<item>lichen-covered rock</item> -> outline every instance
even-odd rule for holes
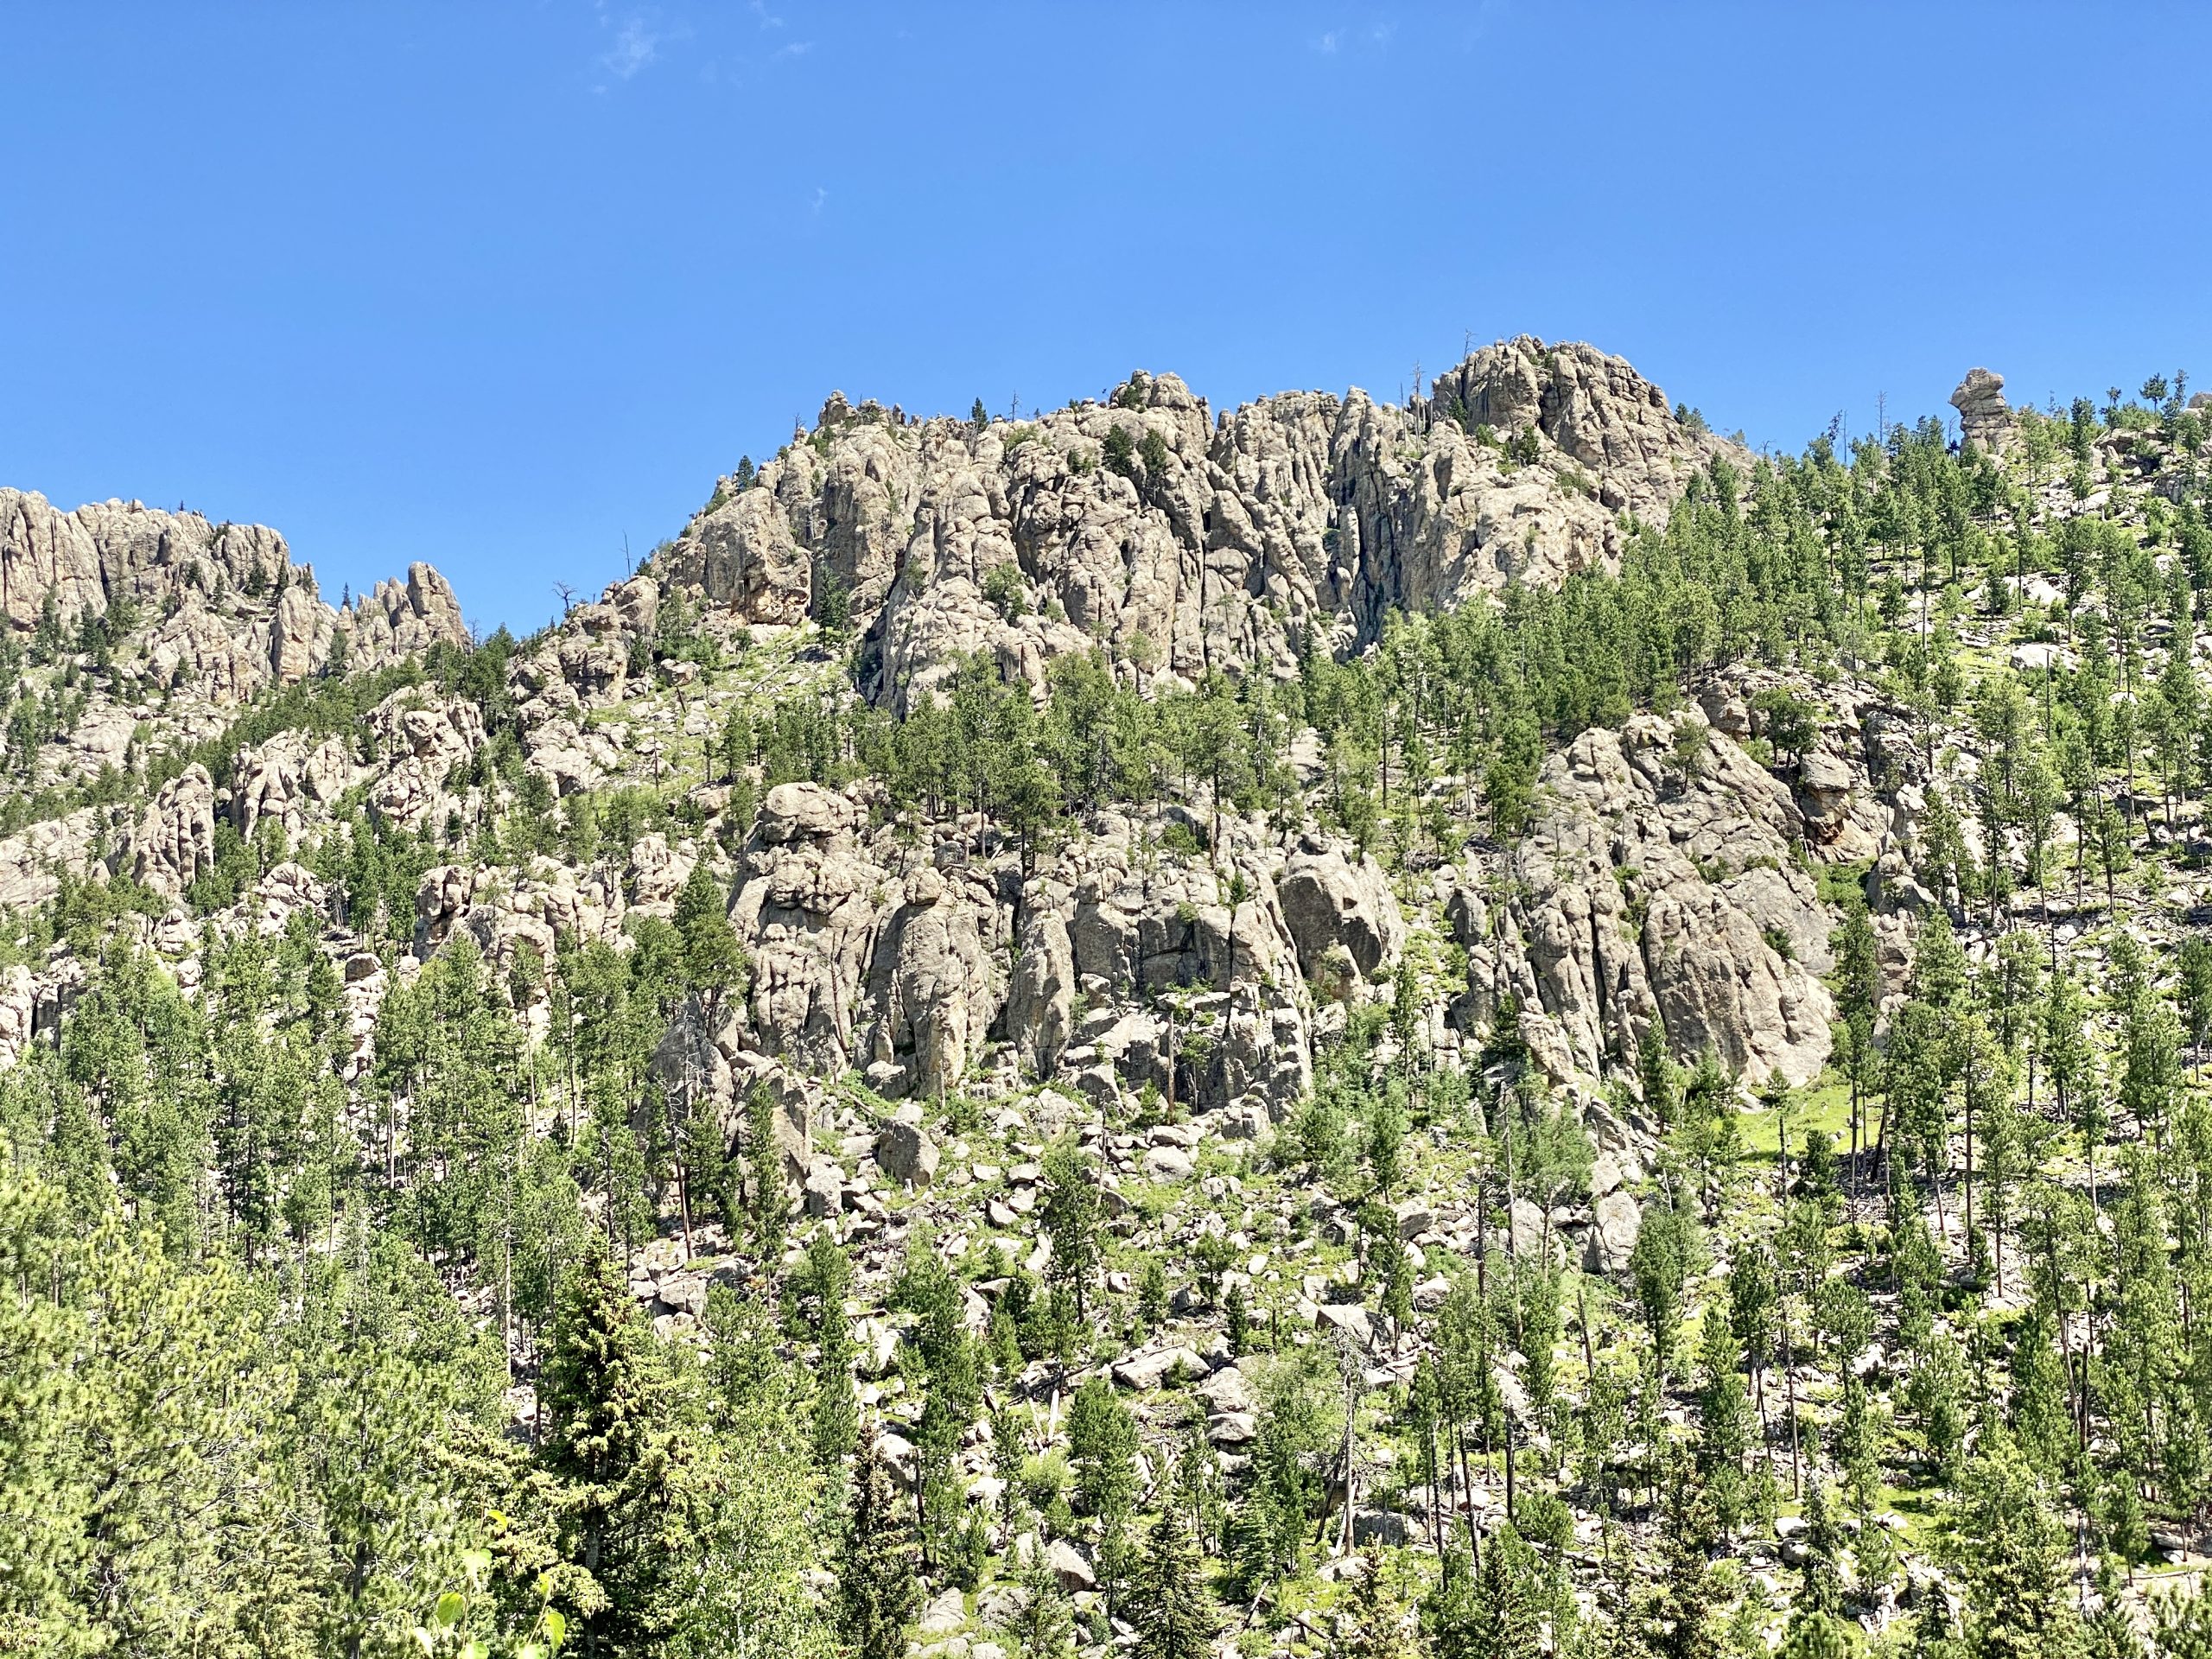
[[[1057,911],[1048,910],[1033,916],[1021,934],[1020,953],[1009,982],[1004,1020],[1006,1033],[1036,1074],[1050,1076],[1070,1039],[1076,979],[1072,946],[1065,923]]]
[[[169,897],[177,897],[214,858],[216,801],[213,779],[205,767],[195,762],[162,785],[142,815],[131,836],[130,873],[137,880]]]
[[[1333,947],[1343,946],[1363,976],[1371,976],[1395,961],[1406,934],[1402,912],[1386,876],[1371,855],[1352,855],[1319,836],[1307,836],[1290,856],[1276,889],[1283,916],[1308,976],[1319,975],[1324,956]]]
[[[933,1179],[942,1155],[934,1141],[918,1123],[894,1118],[883,1123],[874,1143],[874,1156],[879,1166],[893,1182],[926,1187]]]
[[[1804,821],[1788,789],[1735,744],[1688,713],[1694,771],[1684,768],[1672,721],[1637,715],[1619,730],[1591,729],[1545,764],[1541,783],[1547,806],[1520,853],[1509,927],[1498,940],[1466,937],[1480,1019],[1511,995],[1521,1001],[1524,1037],[1540,1014],[1531,1046],[1548,1072],[1560,1080],[1632,1072],[1645,1029],[1656,1018],[1671,1052],[1686,1061],[1709,1051],[1727,1070],[1754,1084],[1776,1072],[1798,1084],[1816,1076],[1828,1050],[1831,999],[1817,976],[1827,963],[1828,919],[1814,883],[1796,865]],[[1471,901],[1461,901],[1460,916],[1474,922]]]
[[[1635,1198],[1624,1191],[1614,1190],[1599,1198],[1595,1205],[1594,1222],[1586,1245],[1585,1265],[1592,1270],[1605,1273],[1624,1272],[1641,1231],[1643,1210]]]
[[[92,808],[79,808],[67,815],[35,823],[0,841],[0,911],[24,909],[49,902],[58,894],[61,875],[83,876],[92,859],[98,813]]]
[[[369,807],[387,823],[409,828],[417,828],[450,804],[447,785],[456,767],[474,755],[486,739],[481,714],[474,704],[461,698],[431,704],[413,690],[396,693],[372,714],[367,724],[384,767],[369,791]]]

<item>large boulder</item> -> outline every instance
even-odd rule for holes
[[[962,882],[950,882],[933,867],[921,866],[905,882],[905,903],[890,913],[875,951],[866,989],[869,1005],[880,1011],[874,1058],[899,1068],[895,1078],[872,1072],[886,1094],[937,1095],[955,1087],[969,1071],[999,1007],[997,969],[978,924],[993,912],[988,897],[976,902]]]
[[[1371,976],[1395,960],[1406,937],[1402,913],[1384,873],[1370,855],[1347,855],[1345,849],[1317,836],[1307,836],[1288,859],[1275,892],[1306,976],[1314,977],[1331,947],[1342,946],[1363,976]]]
[[[141,816],[131,839],[130,872],[137,880],[168,896],[177,897],[213,859],[215,832],[215,794],[212,778],[205,767],[195,761],[161,787]]]
[[[767,791],[758,818],[758,833],[763,844],[778,846],[824,839],[856,828],[861,817],[858,808],[845,796],[811,781],[781,784]]]
[[[2003,394],[2004,378],[1994,372],[1979,366],[1970,369],[1948,400],[1960,414],[1961,432],[1967,440],[1987,450],[1996,451],[2010,437],[2013,419]]]
[[[918,1187],[931,1185],[940,1160],[940,1149],[919,1123],[894,1117],[880,1126],[874,1141],[874,1154],[878,1165],[893,1181]]]
[[[1643,1219],[1641,1207],[1634,1197],[1624,1191],[1614,1190],[1597,1199],[1593,1224],[1586,1245],[1585,1266],[1593,1272],[1611,1273],[1624,1271],[1640,1234]]]
[[[1039,1076],[1051,1076],[1070,1040],[1076,976],[1072,946],[1065,920],[1056,911],[1034,915],[1022,931],[1020,952],[1008,987],[1005,1012],[1005,1034]]]
[[[1693,772],[1678,758],[1676,724],[1654,715],[1636,716],[1618,730],[1590,729],[1544,764],[1539,796],[1546,804],[1503,886],[1511,894],[1505,928],[1455,927],[1469,953],[1471,992],[1466,1018],[1478,1025],[1512,999],[1522,1009],[1522,1032],[1548,1074],[1558,1080],[1633,1072],[1643,1037],[1656,1020],[1673,1054],[1686,1063],[1706,1052],[1753,1084],[1775,1073],[1798,1085],[1816,1077],[1829,1049],[1832,1001],[1818,975],[1827,964],[1828,915],[1796,855],[1805,821],[1789,789],[1731,740],[1685,714],[1699,761]],[[1474,899],[1459,904],[1466,922],[1478,920]]]

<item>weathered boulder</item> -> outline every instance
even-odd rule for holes
[[[1143,1172],[1151,1179],[1166,1181],[1187,1180],[1194,1172],[1193,1161],[1187,1152],[1175,1147],[1155,1147],[1147,1152],[1142,1160]]]
[[[995,909],[988,895],[970,895],[964,883],[950,883],[934,868],[922,865],[906,877],[904,902],[885,919],[865,988],[869,1004],[880,1011],[873,1058],[898,1066],[884,1093],[934,1095],[954,1087],[968,1071],[999,1007],[998,971],[978,924],[979,916],[992,917]]]
[[[81,877],[93,856],[97,810],[82,807],[67,816],[37,822],[0,841],[0,910],[19,909],[46,904],[57,895],[61,874]]]
[[[1366,1308],[1356,1304],[1324,1303],[1318,1306],[1315,1316],[1317,1326],[1363,1350],[1372,1347],[1374,1336],[1371,1317]]]
[[[1615,1190],[1598,1198],[1594,1210],[1594,1224],[1590,1231],[1586,1248],[1585,1265],[1591,1270],[1607,1274],[1624,1271],[1641,1231],[1643,1211],[1635,1198],[1624,1191]]]
[[[2012,417],[2003,394],[2003,376],[1980,366],[1970,369],[1948,400],[1960,413],[1961,431],[1966,440],[1992,452],[2002,447],[2012,430]]]
[[[143,813],[131,836],[130,873],[137,880],[172,898],[179,896],[202,869],[213,864],[215,834],[215,798],[213,779],[204,766],[194,761],[162,787]]]
[[[884,1173],[895,1182],[925,1187],[931,1183],[942,1155],[934,1141],[919,1124],[893,1118],[880,1126],[874,1145],[874,1157]]]
[[[835,1217],[842,1213],[843,1206],[843,1182],[842,1171],[833,1160],[823,1160],[816,1162],[807,1170],[803,1189],[803,1202],[805,1213],[814,1218]]]
[[[1318,836],[1306,836],[1289,858],[1275,891],[1306,976],[1315,976],[1328,950],[1339,944],[1349,952],[1361,976],[1370,976],[1395,960],[1406,936],[1402,915],[1386,876],[1370,855],[1347,858],[1344,849]]]
[[[1045,1564],[1053,1573],[1062,1590],[1069,1593],[1094,1589],[1096,1584],[1096,1573],[1089,1560],[1077,1545],[1065,1539],[1057,1539],[1046,1548]]]
[[[1187,1376],[1201,1376],[1208,1370],[1204,1358],[1193,1350],[1185,1345],[1173,1345],[1128,1356],[1109,1366],[1115,1380],[1122,1386],[1141,1393],[1156,1389],[1171,1376],[1179,1372]]]
[[[944,1636],[961,1629],[967,1621],[964,1598],[958,1587],[950,1587],[925,1604],[917,1622],[917,1628],[924,1636]]]
[[[1471,991],[1465,1016],[1479,1025],[1510,996],[1522,1006],[1521,1032],[1546,1074],[1560,1082],[1632,1070],[1645,1031],[1656,1019],[1673,1052],[1686,1062],[1709,1050],[1726,1068],[1755,1084],[1777,1072],[1796,1084],[1815,1077],[1828,1052],[1831,1001],[1818,976],[1827,963],[1828,916],[1794,850],[1804,821],[1789,790],[1735,744],[1688,714],[1699,760],[1694,774],[1677,759],[1675,725],[1656,715],[1637,715],[1618,730],[1587,730],[1543,766],[1541,795],[1548,804],[1521,849],[1507,925],[1494,938],[1460,930],[1468,951]]]
[[[1076,976],[1072,946],[1065,920],[1056,911],[1034,915],[1022,931],[1019,957],[1009,982],[1004,1018],[1005,1033],[1039,1076],[1051,1076],[1070,1039]]]

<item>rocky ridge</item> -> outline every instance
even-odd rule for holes
[[[1378,1390],[1411,1377],[1421,1344],[1370,1310],[1357,1207],[1285,1179],[1300,1123],[1349,1030],[1367,1031],[1377,1089],[1410,1057],[1487,1104],[1534,1094],[1563,1102],[1598,1154],[1586,1175],[1488,1217],[1446,1123],[1427,1128],[1395,1216],[1424,1311],[1491,1252],[1624,1274],[1662,1155],[1639,1074],[1653,1039],[1680,1065],[1711,1056],[1747,1109],[1763,1087],[1815,1083],[1832,1052],[1834,882],[1858,884],[1873,903],[1885,1008],[1904,985],[1912,917],[1966,905],[1923,868],[1929,792],[1972,774],[1963,715],[1944,728],[1873,673],[1738,661],[1697,683],[1691,702],[1581,729],[1543,757],[1524,831],[1484,835],[1478,778],[1437,775],[1421,786],[1465,827],[1445,850],[1384,862],[1313,810],[1328,760],[1294,733],[1304,810],[1246,815],[1190,784],[1150,806],[1087,810],[1034,849],[975,813],[899,807],[875,781],[825,785],[726,758],[723,734],[791,708],[914,709],[972,656],[1041,694],[1054,660],[1104,644],[1116,674],[1156,695],[1213,674],[1290,676],[1313,643],[1357,656],[1390,612],[1469,606],[1617,562],[1634,524],[1663,520],[1694,470],[1741,453],[1672,415],[1658,391],[1591,348],[1517,340],[1479,352],[1409,405],[1292,393],[1217,416],[1172,376],[1133,378],[1109,402],[981,425],[830,401],[817,429],[715,500],[641,570],[505,656],[492,693],[420,677],[369,703],[343,730],[282,729],[115,798],[66,792],[0,840],[0,910],[49,906],[81,881],[131,890],[108,936],[141,944],[197,995],[212,937],[306,937],[342,977],[349,1086],[369,1075],[380,1001],[466,939],[542,1041],[561,1016],[539,969],[580,941],[632,950],[639,918],[670,917],[695,869],[714,876],[747,964],[730,995],[686,1000],[652,1046],[652,1075],[743,1150],[749,1104],[764,1097],[794,1214],[832,1227],[858,1262],[861,1395],[897,1465],[906,1395],[885,1287],[917,1238],[962,1267],[968,1325],[990,1328],[989,1262],[1050,1266],[1038,1221],[1046,1148],[1065,1135],[1095,1154],[1114,1235],[1130,1249],[1208,1250],[1223,1266],[1096,1371],[1163,1415],[1188,1392],[1228,1470],[1252,1441],[1263,1368],[1231,1352],[1222,1329],[1231,1290],[1268,1298],[1301,1344],[1344,1343]],[[123,636],[35,670],[41,696],[73,672],[92,689],[81,715],[43,747],[32,780],[47,787],[140,767],[164,738],[204,739],[273,689],[367,673],[467,639],[448,588],[426,566],[334,613],[273,533],[110,504],[70,514],[0,493],[10,637],[124,612]],[[24,934],[0,978],[0,1066],[54,1032],[92,970],[84,933]],[[642,1249],[630,1282],[664,1335],[696,1339],[708,1286],[762,1271],[719,1229]],[[2145,434],[2102,438],[2084,491],[2040,498],[2052,518],[2102,511],[2161,453]],[[382,910],[350,904],[334,850],[370,835],[411,861]],[[1974,443],[2002,451],[2015,428],[1995,376],[1969,376],[1959,406]],[[1762,696],[1802,697],[1818,717],[1803,753],[1779,753]],[[1411,1536],[1387,1478],[1353,1521],[1361,1535]],[[1998,660],[2023,649],[2005,620],[1958,623],[1962,647]],[[506,840],[516,817],[564,825],[568,842]],[[1062,1580],[1088,1594],[1094,1562],[1057,1543]],[[996,1478],[980,1441],[961,1453],[979,1502]],[[2015,581],[2012,601],[2056,618],[2063,596]],[[257,855],[236,892],[210,881],[245,845]],[[1037,1361],[1020,1381],[1043,1398],[1055,1374]]]
[[[1629,518],[1660,523],[1691,471],[1738,448],[1675,420],[1662,393],[1623,362],[1583,345],[1550,346],[1525,337],[1483,348],[1406,406],[1379,404],[1364,394],[1284,393],[1217,416],[1174,375],[1135,376],[1104,403],[1081,402],[1020,422],[913,421],[895,410],[831,397],[815,429],[747,479],[726,478],[668,555],[664,580],[754,622],[788,626],[818,613],[833,595],[863,633],[864,685],[876,700],[902,706],[961,658],[982,652],[1036,686],[1052,657],[1096,644],[1187,683],[1216,668],[1289,671],[1309,633],[1335,649],[1358,648],[1390,610],[1459,605],[1517,582],[1553,586],[1573,571],[1617,562]]]

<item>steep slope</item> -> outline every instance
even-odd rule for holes
[[[2212,842],[2203,833],[2212,416],[2180,392],[2046,419],[1969,375],[1959,445],[1936,423],[1776,461],[1715,439],[1615,359],[1522,339],[1479,351],[1408,405],[1294,392],[1217,416],[1171,375],[1024,422],[923,420],[842,399],[605,594],[531,639],[475,639],[428,567],[334,611],[273,531],[0,492],[0,647],[10,668],[0,828],[0,1344],[48,1394],[0,1474],[0,1530],[63,1588],[28,1613],[0,1577],[0,1638],[121,1618],[82,1584],[173,1580],[206,1651],[359,1627],[388,1649],[542,1639],[549,1605],[607,1651],[817,1650],[852,1608],[847,1497],[882,1580],[922,1574],[879,1634],[938,1659],[994,1659],[1061,1613],[1093,1659],[1130,1647],[1186,1525],[1197,1614],[1239,1654],[1389,1649],[1395,1597],[1425,1594],[1437,1652],[1484,1651],[1471,1587],[1523,1610],[1520,1652],[1592,1652],[1638,1632],[1834,1651],[1847,1622],[1894,1648],[2032,1628],[2053,1651],[2126,1651],[2127,1566],[2190,1555],[2202,1504],[2202,1276],[2212,1106],[2190,1064],[2212,1026]],[[145,1390],[149,1434],[221,1455],[144,1475],[162,1557],[118,1567],[102,1460],[137,1455],[105,1401]],[[2011,1579],[1974,1541],[1999,1521],[2035,1571]]]

